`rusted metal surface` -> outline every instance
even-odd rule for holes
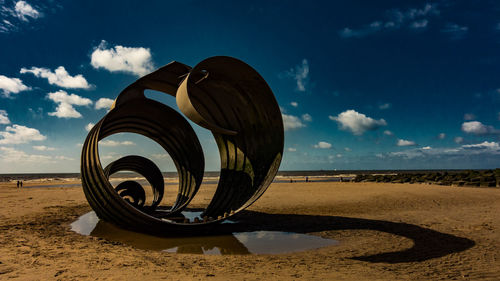
[[[100,218],[123,227],[146,231],[194,231],[197,226],[219,222],[248,207],[263,194],[277,173],[282,157],[284,141],[283,123],[279,107],[271,90],[262,77],[251,67],[236,58],[218,56],[206,59],[193,68],[177,62],[173,62],[139,79],[122,91],[116,99],[112,109],[89,132],[82,149],[81,170],[83,189],[89,203]],[[99,141],[113,134],[123,132],[137,133],[145,136],[160,144],[171,157],[179,175],[179,186],[176,200],[169,210],[157,210],[163,196],[164,184],[160,171],[152,161],[139,156],[128,156],[118,159],[103,169],[99,158],[98,147]],[[203,178],[204,168],[204,158],[201,146],[193,129],[181,114],[163,104],[145,97],[144,92],[147,88],[174,96],[181,112],[194,123],[211,131],[215,139],[220,153],[221,167],[219,182],[213,198],[203,213],[205,219],[195,222],[176,219],[197,193]],[[109,182],[109,175],[123,170],[136,172],[144,176],[153,188],[154,197],[150,206],[145,205],[144,190],[137,182],[123,182],[115,188]]]

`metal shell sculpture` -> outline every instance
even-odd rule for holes
[[[271,90],[265,81],[253,68],[241,61],[230,57],[219,56],[205,59],[193,68],[178,62],[173,62],[137,80],[120,93],[110,111],[90,131],[83,146],[81,161],[81,176],[84,193],[90,205],[99,217],[122,227],[149,232],[192,232],[199,226],[220,222],[254,203],[265,191],[277,173],[282,157],[284,142],[283,123],[279,107]],[[168,209],[158,208],[164,193],[164,179],[159,169],[152,161],[140,156],[126,156],[111,163],[103,169],[99,158],[98,142],[110,135],[123,132],[136,133],[147,137],[161,145],[171,157],[178,171],[179,185],[175,203]],[[203,219],[192,222],[186,219],[178,219],[181,212],[186,208],[197,192],[202,182],[204,171],[204,158],[202,148],[193,129],[184,117],[175,110],[144,95],[146,89],[159,91],[174,96],[180,111],[194,123],[211,131],[216,141],[220,154],[221,169],[218,185],[213,197],[202,214]],[[119,171],[132,171],[142,175],[151,185],[154,197],[151,205],[145,205],[145,190],[138,182],[126,181],[113,188],[108,177]]]

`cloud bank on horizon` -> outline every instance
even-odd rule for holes
[[[289,3],[277,7],[265,1],[227,4],[223,11],[201,1],[185,3],[156,3],[142,7],[132,20],[119,17],[132,2],[102,2],[98,8],[76,2],[0,0],[0,42],[5,49],[0,55],[0,141],[0,173],[27,172],[78,172],[81,145],[87,134],[112,105],[117,94],[136,79],[173,60],[193,66],[202,59],[215,55],[229,55],[243,60],[259,71],[274,92],[281,109],[285,132],[285,150],[281,170],[334,169],[415,169],[490,168],[500,167],[500,68],[498,50],[500,46],[500,4],[494,2],[472,5],[465,1],[417,1],[399,4],[377,3],[369,7],[354,3]],[[142,155],[156,161],[163,171],[176,169],[168,156],[158,145],[132,134],[118,134],[100,142],[101,161],[108,162],[128,154]],[[195,127],[206,153],[206,170],[218,170],[219,161],[213,137],[203,129]],[[175,99],[150,91],[145,95],[175,107]],[[166,10],[180,11],[165,19],[161,12]],[[84,26],[79,23],[79,18],[93,18]]]

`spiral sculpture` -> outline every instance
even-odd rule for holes
[[[185,232],[194,232],[201,226],[220,222],[246,208],[256,201],[265,191],[277,173],[282,157],[284,142],[283,123],[279,107],[271,90],[265,81],[253,68],[241,61],[230,57],[218,56],[203,60],[193,68],[178,62],[173,62],[137,80],[122,91],[116,99],[111,109],[90,131],[83,145],[81,161],[81,174],[83,190],[90,205],[100,218],[122,227],[141,231],[170,233]],[[123,132],[136,133],[147,137],[159,144],[171,157],[176,167],[179,179],[179,185],[175,203],[168,209],[158,208],[164,193],[164,180],[159,168],[152,161],[140,156],[126,156],[111,163],[103,169],[99,158],[98,145],[99,141],[113,134]],[[202,181],[204,172],[204,157],[200,143],[193,129],[184,117],[175,110],[144,95],[146,89],[158,91],[174,96],[180,111],[194,123],[211,131],[219,148],[221,167],[218,185],[213,197],[199,219],[191,221],[182,217],[181,212],[185,209],[196,194]],[[142,175],[151,185],[154,197],[151,205],[146,205],[144,188],[136,181],[126,181],[113,188],[108,177],[119,171],[132,171]]]

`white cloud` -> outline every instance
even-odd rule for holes
[[[392,21],[389,21],[385,23],[384,26],[384,27],[389,29],[396,28],[396,23]]]
[[[415,8],[411,8],[405,11],[402,11],[398,9],[394,9],[389,11],[390,16],[394,22],[398,23],[402,23],[407,21],[410,20],[414,20],[420,17],[436,16],[440,14],[440,12],[436,4],[425,4],[423,8],[419,9]]]
[[[421,9],[409,9],[406,15],[412,19],[419,16],[425,16],[431,14],[438,15],[441,13],[440,12],[437,8],[436,4],[427,4]]]
[[[54,112],[49,112],[48,115],[51,116],[55,116],[59,118],[81,118],[82,116],[79,112],[75,110],[75,109],[72,105],[65,103],[61,103],[56,107],[56,111]]]
[[[156,159],[158,160],[169,159],[171,158],[170,155],[169,155],[165,153],[161,153],[157,154],[152,154],[151,157]]]
[[[35,171],[40,168],[40,164],[57,164],[58,160],[69,161],[75,161],[75,159],[69,157],[63,156],[53,156],[33,154],[29,154],[23,151],[10,147],[4,147],[0,146],[0,165],[4,166],[8,170],[14,172],[19,171],[16,169],[26,169]]]
[[[474,114],[470,113],[466,113],[463,118],[465,119],[463,120],[469,121],[473,120],[477,118]]]
[[[373,34],[378,32],[396,30],[406,26],[406,23],[411,22],[408,26],[410,29],[417,30],[423,29],[427,27],[431,16],[436,16],[440,14],[436,4],[426,4],[421,8],[411,8],[403,11],[399,9],[393,9],[386,12],[386,19],[374,21],[357,29],[347,27],[339,31],[339,36],[346,38],[359,38]]]
[[[11,26],[13,26],[13,24],[9,21],[4,19],[3,22],[5,24]]]
[[[16,94],[22,91],[30,90],[31,88],[23,84],[22,80],[21,80],[17,78],[10,78],[3,75],[0,75],[0,90],[2,90],[2,95],[5,97],[10,97],[10,94]]]
[[[135,145],[135,143],[131,141],[122,141],[106,140],[101,140],[99,143],[100,145],[105,146],[111,147],[122,146],[128,146]]]
[[[469,134],[481,135],[494,134],[500,134],[500,130],[495,129],[493,126],[485,125],[478,121],[470,121],[468,122],[464,122],[461,127],[462,131]]]
[[[294,67],[296,68],[291,69],[286,73],[288,76],[293,78],[296,82],[297,90],[301,92],[305,92],[308,85],[309,79],[309,65],[307,59],[303,59],[301,64],[300,64]]]
[[[36,129],[14,124],[13,126],[7,126],[4,131],[0,131],[0,136],[2,137],[0,140],[0,144],[4,145],[7,144],[18,144],[27,143],[33,141],[42,141],[46,139],[46,136],[43,135]]]
[[[484,134],[487,133],[488,129],[482,123],[478,121],[472,121],[468,122],[464,122],[461,127],[462,131],[463,131],[466,133],[480,134]]]
[[[387,156],[393,156],[406,158],[411,159],[419,157],[435,155],[443,154],[454,153],[455,149],[434,149],[429,146],[425,146],[427,147],[418,148],[414,148],[402,151],[394,152],[387,153],[384,157]]]
[[[85,126],[85,130],[89,132],[94,126],[96,124],[89,122],[91,123],[89,123]]]
[[[376,21],[371,23],[370,24],[359,29],[352,29],[347,27],[341,30],[339,33],[341,37],[348,38],[355,37],[360,38],[365,36],[376,32],[382,30],[385,26],[380,21]],[[393,24],[389,27],[391,28],[395,25]]]
[[[457,24],[453,23],[447,23],[443,29],[441,29],[441,32],[449,34],[450,38],[453,39],[463,39],[468,31],[468,27],[466,26],[461,26]]]
[[[27,73],[31,73],[37,77],[46,78],[51,85],[56,85],[63,88],[70,88],[89,89],[91,86],[83,76],[84,75],[80,74],[73,76],[70,75],[63,66],[60,66],[53,71],[47,68],[33,67],[30,69],[25,68],[21,68],[20,73],[23,74]]]
[[[302,116],[302,120],[306,122],[312,122],[312,116],[306,113],[307,114],[303,114]]]
[[[109,110],[114,102],[114,100],[107,98],[100,98],[95,104],[95,108],[96,110],[103,109],[107,109]]]
[[[70,161],[74,161],[75,159],[70,157],[62,156],[55,156],[54,158],[57,160]]]
[[[410,24],[410,28],[415,29],[421,29],[426,28],[428,24],[428,20],[426,19],[420,19],[422,20],[415,21]]]
[[[92,104],[91,100],[87,98],[84,98],[75,94],[68,95],[66,91],[61,90],[52,93],[48,93],[47,97],[51,100],[58,104],[55,112],[48,113],[49,116],[55,116],[59,118],[80,118],[83,116],[77,111],[76,111],[73,105],[78,106],[87,106]]]
[[[11,147],[4,147],[0,146],[0,159],[2,162],[11,164],[16,163],[35,163],[39,164],[44,163],[54,163],[54,162],[51,156],[41,155],[36,155],[28,154],[23,151],[17,150]]]
[[[110,160],[122,158],[123,156],[114,152],[112,152],[105,155],[99,157],[101,158],[99,159],[104,160]],[[153,156],[154,158],[154,155]]]
[[[421,149],[413,149],[409,150],[396,152],[392,152],[387,155],[388,156],[393,156],[406,158],[411,159],[418,157],[421,157],[426,155],[425,151]]]
[[[385,110],[391,108],[391,104],[389,103],[386,103],[379,105],[379,109],[381,110]]]
[[[56,149],[52,147],[49,147],[42,145],[38,146],[33,146],[33,150],[34,149],[38,151],[52,151],[56,150]]]
[[[455,143],[459,144],[463,142],[464,141],[463,137],[455,137],[454,140]]]
[[[103,40],[98,47],[97,46],[91,55],[91,64],[95,69],[103,68],[111,72],[117,72],[115,71],[130,73],[140,76],[147,74],[153,70],[153,62],[152,64],[150,49],[141,47],[126,47],[118,45],[108,49],[106,41]]]
[[[413,146],[417,144],[413,141],[406,140],[402,139],[398,139],[397,144],[397,146]]]
[[[1,23],[0,21],[0,33],[7,33],[11,31],[17,30],[17,26],[12,23],[9,20],[3,19]]]
[[[38,107],[37,110],[35,110],[32,108],[28,108],[29,113],[30,112],[33,119],[39,119],[43,118],[44,112],[43,113],[43,109],[42,107]]]
[[[295,148],[290,147],[286,150],[288,151],[291,152],[295,152],[298,150]]]
[[[448,156],[453,157],[467,156],[478,155],[487,156],[496,155],[500,155],[500,146],[498,142],[486,142],[476,144],[464,145],[454,148],[437,148],[427,149],[427,147],[421,148],[416,148],[403,151],[389,153],[388,156],[392,156],[401,157],[409,159],[420,157],[432,157],[428,159],[435,159],[436,157],[439,159],[443,159],[442,157]]]
[[[374,130],[387,125],[386,121],[384,119],[376,120],[372,118],[366,116],[365,114],[359,113],[354,110],[348,110],[341,113],[337,116],[329,116],[329,119],[335,121],[340,125],[340,129],[345,130],[351,131],[355,135],[362,135],[365,131]]]
[[[315,144],[314,147],[315,148],[325,149],[329,149],[333,146],[330,143],[321,141],[319,142],[317,143],[319,144]]]
[[[363,37],[365,32],[361,32],[361,31],[354,30],[348,27],[346,27],[338,32],[341,37],[347,38],[356,37]]]
[[[336,158],[341,158],[344,156],[341,154],[338,154],[334,155],[329,155],[328,158],[330,161],[330,163],[334,163],[331,161],[334,160]]]
[[[343,149],[347,152],[353,151],[352,150],[352,149],[348,147],[346,147]]]
[[[20,19],[24,21],[28,21],[28,17],[35,19],[41,16],[41,14],[38,10],[34,9],[31,5],[24,1],[18,1],[15,5],[14,9],[16,16]]]
[[[438,135],[438,139],[445,139],[446,138],[446,134],[445,133],[441,133],[439,134]]]
[[[10,121],[8,117],[8,113],[4,110],[0,110],[0,124],[10,124]]]
[[[490,142],[484,141],[484,142],[476,144],[464,145],[462,145],[462,148],[471,149],[482,149],[493,150],[495,151],[500,149],[499,143],[495,142]]]
[[[393,136],[395,134],[389,130],[386,130],[382,133],[385,135],[389,136]]]
[[[283,114],[282,112],[282,117],[284,125],[284,130],[286,131],[300,128],[305,127],[305,123],[304,125],[301,120],[297,117],[292,115]]]
[[[298,107],[298,103],[296,102],[291,102],[290,105],[294,107]]]
[[[41,18],[43,15],[42,11],[37,7],[29,4],[25,1],[9,1],[8,6],[5,0],[0,0],[0,33],[7,33],[16,31],[20,30],[20,27],[28,24],[30,20],[35,19]]]

